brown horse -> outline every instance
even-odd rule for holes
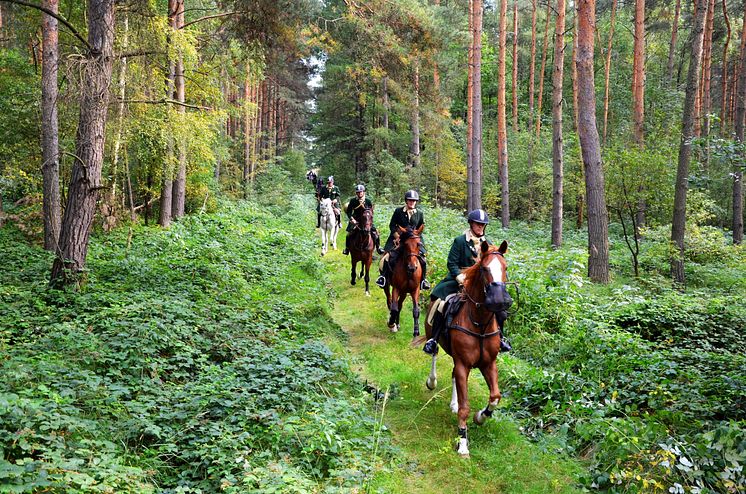
[[[370,296],[369,287],[369,282],[370,278],[369,274],[374,247],[374,241],[371,232],[373,224],[373,213],[372,209],[364,209],[357,219],[356,217],[357,225],[347,234],[352,236],[349,244],[350,246],[349,250],[351,261],[351,286],[356,284],[356,269],[358,261],[362,263],[360,274],[357,278],[364,278],[365,284],[365,292],[366,296]]]
[[[415,230],[399,227],[399,245],[390,255],[389,260],[391,267],[390,283],[386,284],[384,289],[390,314],[388,326],[392,332],[398,331],[399,325],[400,312],[407,295],[411,295],[413,306],[413,316],[414,322],[413,337],[419,337],[419,317],[420,313],[419,302],[420,289],[422,278],[422,268],[419,256],[422,244],[420,236],[424,228],[424,224]]]
[[[458,414],[459,441],[456,449],[462,457],[469,457],[466,421],[470,413],[468,398],[468,377],[471,369],[478,368],[486,380],[490,393],[488,405],[474,414],[474,423],[482,425],[497,406],[501,398],[498,382],[496,359],[500,349],[500,329],[512,300],[506,288],[507,278],[507,265],[504,255],[507,251],[507,242],[503,241],[499,247],[490,246],[486,241],[481,243],[481,255],[477,263],[464,271],[465,277],[462,295],[462,304],[451,323],[441,335],[438,342],[453,359],[451,411]],[[430,390],[437,386],[436,369],[436,356],[433,355],[430,374],[426,384]],[[432,329],[426,320],[426,338],[430,339]]]

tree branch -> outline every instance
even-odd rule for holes
[[[211,15],[205,16],[189,22],[183,25],[178,29],[183,29],[189,26],[205,20],[210,20],[208,19],[223,17],[241,13],[240,11],[232,11],[234,12],[229,12]]]
[[[172,104],[189,108],[201,110],[210,111],[214,108],[202,106],[189,104],[180,102],[172,99],[164,99],[166,98],[158,100],[123,100],[119,99],[115,102],[120,103],[129,103],[152,104]]]
[[[93,52],[93,49],[87,41],[66,19],[46,8],[23,0],[0,0],[2,2],[16,4],[36,9],[56,19],[70,30],[73,35],[77,38],[85,45],[89,52]]]

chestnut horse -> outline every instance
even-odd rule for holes
[[[369,286],[369,282],[370,278],[369,274],[374,247],[374,241],[371,232],[373,224],[373,213],[372,209],[364,209],[356,219],[357,223],[353,229],[347,234],[351,236],[349,252],[351,260],[351,285],[356,285],[356,271],[357,263],[361,262],[362,266],[358,278],[364,278],[365,284],[365,295],[370,297]]]
[[[507,265],[504,255],[507,251],[507,242],[503,241],[499,247],[490,246],[487,242],[482,242],[480,258],[475,265],[464,270],[465,277],[462,294],[462,304],[449,326],[440,336],[439,343],[453,359],[451,411],[458,414],[459,439],[456,452],[463,457],[469,457],[466,421],[470,413],[468,398],[468,377],[472,368],[479,368],[489,388],[489,403],[474,415],[474,422],[480,426],[490,417],[502,397],[498,385],[498,374],[496,359],[500,349],[500,328],[512,300],[506,288],[507,278]],[[437,386],[436,367],[437,356],[433,356],[430,374],[426,383],[431,390]],[[432,329],[426,320],[426,338],[430,339]]]
[[[414,322],[413,337],[419,337],[419,317],[420,313],[419,302],[420,287],[423,273],[419,257],[422,244],[420,235],[424,229],[424,225],[416,229],[398,227],[399,234],[398,247],[389,254],[390,272],[390,283],[387,283],[384,289],[390,314],[388,326],[392,332],[398,331],[400,313],[406,297],[410,294],[413,304],[413,318]]]

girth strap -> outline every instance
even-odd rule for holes
[[[454,329],[466,334],[474,337],[478,339],[480,344],[480,358],[483,351],[484,341],[489,338],[500,334],[500,330],[489,333],[483,334],[474,332],[462,326],[455,324],[450,324],[447,329]]]

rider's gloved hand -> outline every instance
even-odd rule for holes
[[[464,273],[460,273],[462,274],[457,275],[456,280],[460,285],[464,285],[465,275]]]

